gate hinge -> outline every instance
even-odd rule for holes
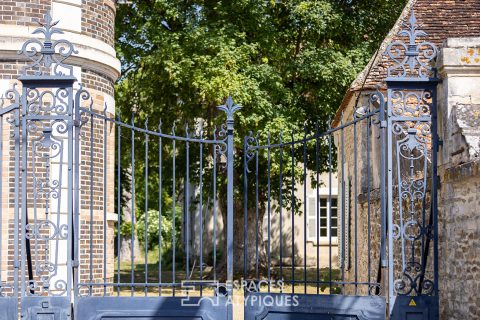
[[[387,126],[387,121],[386,120],[382,120],[380,123],[380,127],[382,128],[386,128]]]
[[[77,260],[73,260],[72,263],[72,267],[74,268],[78,268],[79,266],[79,261]]]

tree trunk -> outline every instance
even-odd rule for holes
[[[247,279],[257,278],[257,269],[258,271],[258,278],[264,278],[261,276],[266,274],[267,266],[267,259],[266,248],[264,240],[263,225],[263,219],[265,211],[265,199],[259,199],[258,208],[258,219],[257,221],[255,207],[249,208],[247,212],[248,216],[247,225],[247,271],[246,273]],[[234,279],[238,279],[243,278],[245,274],[244,269],[245,264],[244,255],[244,216],[244,204],[243,199],[234,199],[234,210],[233,223],[234,227],[233,242]],[[227,254],[226,241],[223,244],[223,253],[222,258],[217,267],[219,279],[223,282],[226,278],[226,273],[227,267],[226,262]],[[221,208],[221,213],[225,228],[223,231],[226,240],[227,238],[226,232],[227,212],[226,213],[227,202],[225,197],[220,197],[218,201]],[[248,202],[253,204],[253,200]],[[226,189],[225,192],[219,194],[226,194]],[[258,255],[258,264],[257,261],[257,253]],[[258,254],[256,249],[258,246]]]
[[[123,190],[124,198],[129,199],[125,202],[125,206],[123,206],[121,212],[122,216],[121,218],[123,222],[132,222],[132,214],[133,216],[133,222],[131,227],[133,231],[133,244],[131,235],[125,235],[121,234],[120,248],[118,252],[120,261],[125,262],[131,261],[132,253],[132,249],[134,256],[134,262],[141,254],[140,247],[138,238],[135,230],[136,218],[132,211],[131,203],[132,193]],[[131,174],[132,167],[128,168],[128,173]]]

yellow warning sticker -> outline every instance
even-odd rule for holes
[[[409,301],[409,306],[412,307],[416,307],[417,306],[413,298],[412,298],[410,302]]]

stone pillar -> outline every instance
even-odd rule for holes
[[[64,31],[63,35],[55,34],[54,39],[66,39],[73,43],[78,52],[65,62],[74,66],[74,74],[79,82],[90,92],[94,102],[93,106],[95,110],[103,112],[105,107],[108,116],[114,116],[115,111],[114,90],[114,83],[120,75],[120,62],[116,57],[114,45],[115,0],[21,0],[21,1],[0,1],[0,95],[13,86],[26,61],[17,54],[26,40],[35,37],[43,38],[42,34],[31,35],[38,26],[37,20],[42,21],[47,12],[51,12],[54,21],[59,20],[57,27]],[[113,238],[116,216],[114,212],[115,150],[115,131],[112,125],[108,123],[107,134],[107,159],[103,155],[104,138],[103,123],[96,121],[94,131],[94,146],[95,150],[94,173],[94,201],[90,201],[90,166],[89,147],[90,134],[86,134],[81,146],[82,158],[80,190],[81,201],[80,216],[81,241],[80,258],[80,281],[89,281],[88,261],[90,256],[88,235],[94,233],[94,245],[93,256],[95,260],[93,274],[94,282],[103,282],[103,243],[106,243],[107,265],[107,282],[112,282],[114,253]],[[13,142],[9,138],[11,126],[2,118],[3,128],[1,135],[3,146],[1,205],[3,214],[0,224],[2,238],[0,252],[5,257],[0,262],[1,280],[5,281],[12,276],[13,235],[13,201],[14,193],[12,189],[14,176],[11,155]],[[107,197],[103,200],[103,164],[105,160],[107,164]],[[103,239],[104,202],[107,210],[107,239]],[[93,204],[94,228],[90,230],[90,208]],[[66,164],[56,163],[51,165],[53,173]],[[90,126],[87,122],[85,131],[89,131]],[[98,291],[103,294],[103,287],[98,287]],[[63,272],[60,267],[59,273]]]
[[[439,86],[439,133],[443,143],[439,155],[439,172],[440,178],[439,201],[439,227],[440,297],[441,319],[475,319],[480,317],[480,299],[478,293],[480,289],[480,141],[480,38],[451,38],[446,41],[438,60],[438,70],[443,81]]]

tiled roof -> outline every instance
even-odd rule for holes
[[[420,28],[428,34],[425,40],[430,41],[440,48],[447,38],[470,37],[476,37],[480,36],[480,0],[410,0],[407,4],[396,23],[382,43],[380,47],[369,63],[353,82],[347,92],[338,110],[335,118],[337,122],[350,100],[357,91],[371,90],[377,88],[384,88],[387,70],[387,66],[392,65],[385,53],[385,49],[391,41],[401,40],[402,37],[397,35],[409,18],[413,8]]]

